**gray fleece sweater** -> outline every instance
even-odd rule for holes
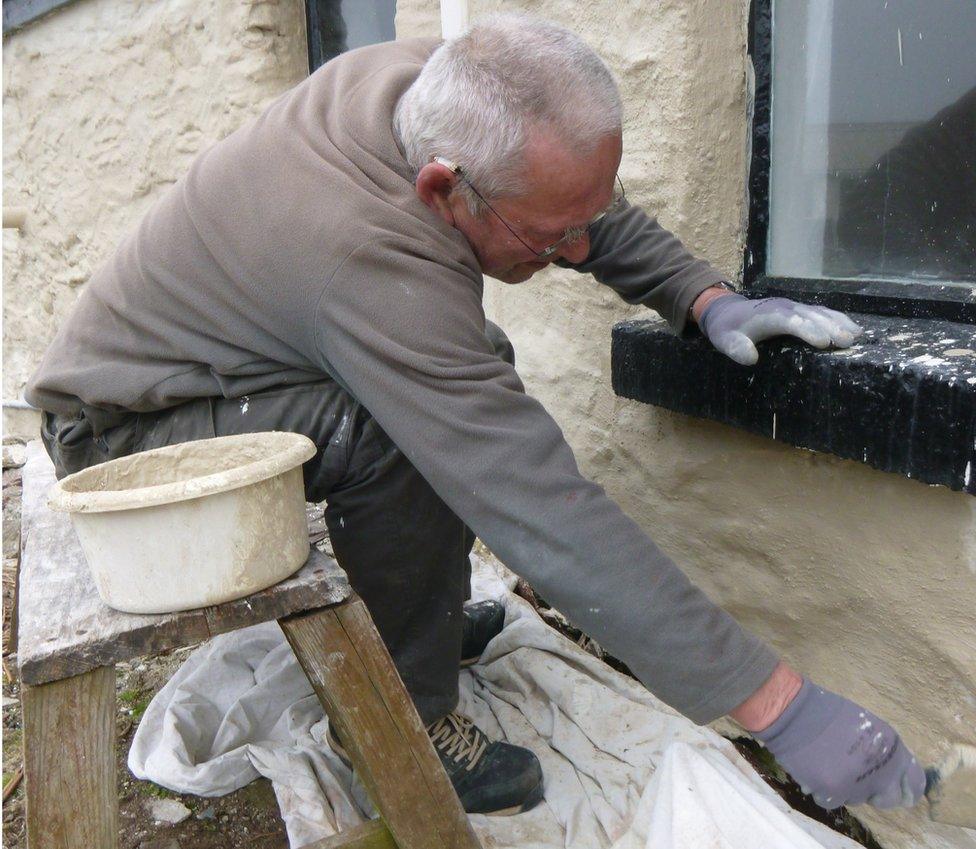
[[[700,723],[731,711],[768,678],[777,660],[772,651],[706,598],[598,486],[582,477],[559,428],[539,403],[527,395],[514,369],[496,357],[485,333],[481,271],[467,241],[416,198],[411,170],[391,128],[394,107],[438,42],[409,40],[363,48],[337,57],[272,104],[260,117],[200,155],[185,176],[162,197],[87,286],[28,387],[30,403],[63,416],[85,412],[97,432],[114,424],[125,411],[152,411],[204,396],[234,397],[330,375],[359,399],[444,500],[504,562],[609,651],[626,662],[653,693]],[[725,276],[685,251],[678,240],[637,208],[629,207],[600,223],[592,238],[591,255],[579,266],[628,300],[655,308],[680,332],[693,298]]]

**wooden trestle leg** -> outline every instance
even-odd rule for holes
[[[360,778],[399,849],[482,849],[389,655],[362,600],[354,595],[338,605],[280,619],[279,623],[329,717],[334,724]],[[374,825],[348,838],[386,839]],[[358,842],[351,845],[366,846],[375,844]]]
[[[97,668],[87,673],[35,686],[23,685],[22,692],[25,767],[27,844],[30,849],[114,849],[118,846],[119,824],[116,779],[116,720],[115,668],[111,666]]]

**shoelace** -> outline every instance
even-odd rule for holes
[[[484,734],[474,725],[473,721],[457,713],[451,713],[427,727],[428,734],[436,749],[443,752],[457,763],[467,759],[466,771],[472,771],[488,746],[488,741]]]

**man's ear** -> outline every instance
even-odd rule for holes
[[[458,179],[457,175],[449,168],[437,162],[431,162],[422,167],[417,176],[415,184],[416,193],[422,202],[441,216],[443,220],[451,226],[455,226],[455,219],[449,197]]]

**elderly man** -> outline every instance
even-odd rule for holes
[[[676,238],[625,199],[616,174],[621,156],[621,105],[614,81],[602,61],[575,36],[556,26],[523,18],[499,16],[450,41],[411,40],[369,47],[339,56],[271,105],[259,118],[199,156],[186,176],[164,195],[86,288],[29,386],[28,398],[46,411],[43,436],[60,475],[124,454],[185,440],[272,429],[306,433],[320,449],[304,469],[307,498],[327,501],[326,515],[336,555],[369,608],[468,811],[522,811],[542,798],[539,761],[527,750],[491,740],[456,710],[461,660],[473,660],[502,623],[491,606],[464,610],[473,535],[636,673],[652,691],[699,724],[728,713],[762,740],[822,803],[911,804],[923,793],[924,775],[891,727],[852,703],[805,680],[704,596],[598,486],[582,477],[559,429],[540,404],[524,393],[507,339],[482,312],[482,274],[519,284],[552,261],[590,274],[629,301],[656,309],[680,332],[695,322],[716,346],[742,363],[755,362],[758,339],[790,332],[819,347],[851,344],[859,328],[840,314],[781,300],[750,301],[729,291],[725,275],[687,253]]]

